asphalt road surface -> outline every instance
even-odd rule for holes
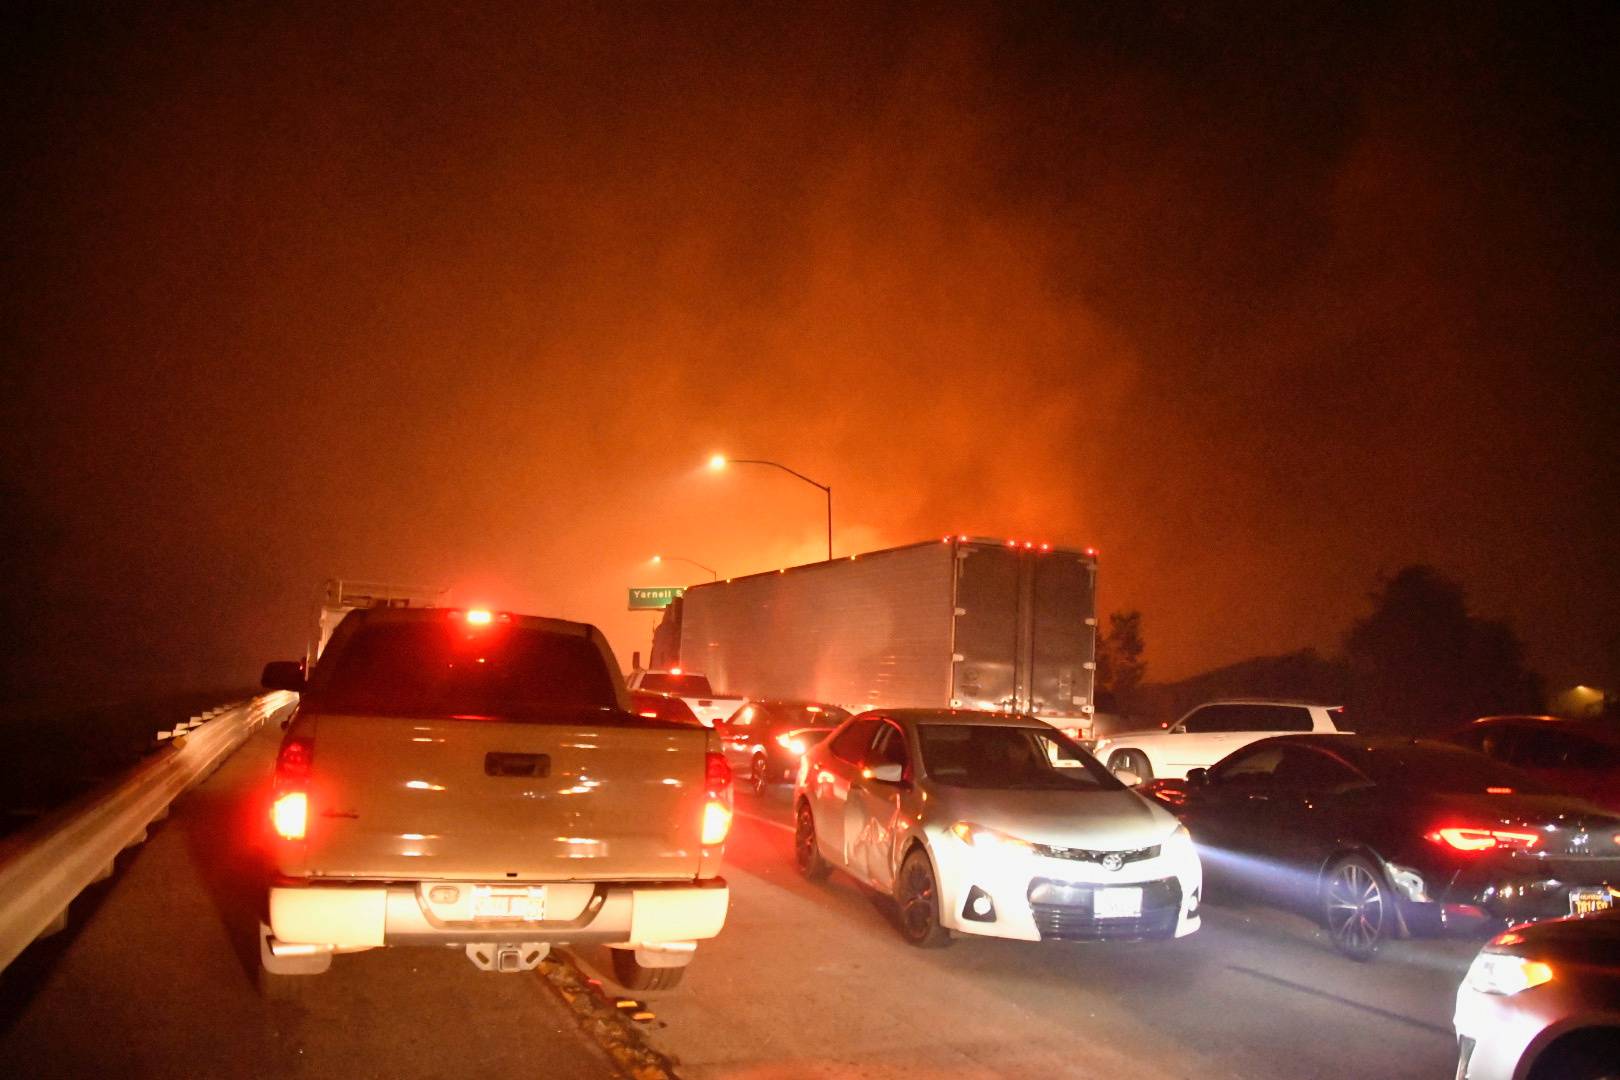
[[[743,794],[727,857],[733,907],[723,936],[702,946],[681,987],[645,997],[657,1018],[640,1028],[653,1048],[673,1058],[682,1078],[1002,1077],[1448,1078],[1453,1067],[1452,998],[1477,942],[1399,942],[1366,966],[1339,958],[1305,917],[1236,901],[1206,904],[1203,930],[1181,941],[1134,944],[1043,944],[962,937],[943,950],[915,950],[900,941],[887,903],[840,874],[811,885],[793,870],[786,791],[758,800]],[[539,975],[480,973],[458,951],[401,949],[342,956],[293,1001],[263,1001],[256,985],[262,802],[280,732],[271,724],[180,803],[147,844],[126,856],[110,888],[77,909],[72,930],[52,944],[49,965],[14,965],[0,1019],[0,1076],[549,1077],[562,1079],[617,1076],[611,1060],[588,1038]],[[588,971],[600,970],[600,949],[577,957]]]
[[[723,937],[702,946],[681,987],[655,997],[651,1042],[688,1078],[887,1077],[1177,1077],[1300,1080],[1307,1078],[1449,1079],[1456,1065],[1451,1014],[1455,991],[1479,942],[1436,940],[1394,943],[1369,965],[1339,957],[1308,918],[1235,899],[1205,906],[1203,929],[1179,941],[1127,944],[1031,943],[960,937],[944,950],[917,950],[899,939],[888,903],[839,873],[816,885],[802,880],[793,868],[787,791],[758,800],[744,794],[727,856],[733,908]]]

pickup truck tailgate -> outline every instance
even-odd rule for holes
[[[283,851],[282,872],[315,877],[408,880],[690,880],[698,875],[705,800],[705,756],[711,735],[706,729],[620,723],[523,723],[481,719],[426,719],[324,714],[318,717],[310,779],[310,815],[301,868],[293,851]]]

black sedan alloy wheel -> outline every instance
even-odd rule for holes
[[[1394,923],[1393,898],[1378,869],[1365,859],[1353,855],[1337,862],[1326,875],[1323,892],[1325,922],[1335,948],[1351,958],[1361,961],[1371,960],[1381,944],[1389,935]]]

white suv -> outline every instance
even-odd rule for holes
[[[1345,730],[1339,726],[1345,707],[1261,699],[1230,699],[1203,704],[1192,709],[1168,729],[1120,733],[1098,741],[1092,753],[1116,772],[1129,771],[1144,781],[1160,778],[1184,778],[1191,768],[1206,768],[1252,741],[1282,733],[1333,733]]]

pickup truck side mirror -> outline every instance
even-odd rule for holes
[[[305,687],[304,664],[300,661],[278,661],[265,664],[260,682],[263,689],[302,692]]]
[[[863,776],[880,782],[895,784],[902,782],[903,776],[903,766],[899,764],[882,764],[873,767],[869,767],[863,770]]]
[[[1187,785],[1192,786],[1199,787],[1208,785],[1209,781],[1208,770],[1202,767],[1196,767],[1188,770],[1186,777]]]

